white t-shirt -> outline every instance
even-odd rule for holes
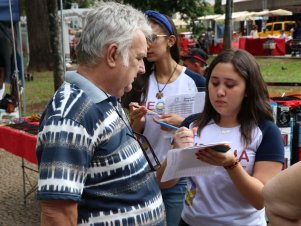
[[[176,80],[171,83],[167,84],[163,91],[164,97],[160,99],[155,98],[158,91],[157,81],[156,80],[153,73],[150,75],[149,82],[148,92],[145,105],[147,108],[160,114],[165,114],[165,98],[169,96],[180,94],[189,94],[197,92],[197,87],[193,79],[186,74],[185,73],[186,68],[184,67],[181,73]],[[145,128],[143,134],[147,137],[155,152],[160,162],[161,162],[165,159],[167,151],[170,149],[171,140],[175,131],[168,132],[161,130],[159,125],[153,121],[153,115],[146,115],[146,119]],[[159,84],[160,91],[164,86],[166,84]],[[153,155],[148,154],[152,162],[154,162],[152,156]]]
[[[192,226],[266,226],[265,209],[257,210],[245,201],[233,183],[226,171],[223,167],[218,167],[214,175],[193,177],[188,178],[187,191],[185,197],[185,202],[182,217],[185,222]],[[266,121],[259,127],[254,128],[252,134],[252,141],[250,145],[245,147],[241,141],[240,126],[232,128],[221,128],[212,121],[202,129],[200,137],[195,138],[196,143],[202,144],[224,141],[229,141],[231,144],[231,149],[236,155],[240,163],[247,172],[252,176],[255,160],[276,159],[273,161],[282,161],[283,157],[283,147],[280,132],[276,125],[271,122]],[[260,157],[256,156],[259,153],[266,153]],[[272,137],[276,140],[269,139]]]

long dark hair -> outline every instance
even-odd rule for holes
[[[241,126],[240,130],[242,135],[241,140],[242,138],[243,143],[247,145],[251,143],[251,136],[252,128],[257,125],[263,120],[273,120],[272,110],[270,105],[267,87],[260,71],[260,69],[254,57],[246,51],[239,49],[236,50],[232,49],[228,49],[220,54],[212,61],[206,73],[207,80],[206,85],[207,91],[210,80],[211,74],[216,65],[220,63],[231,63],[236,70],[246,82],[246,95],[243,100],[242,105],[237,117]],[[195,121],[194,126],[198,126],[198,134],[200,130],[209,123],[209,121],[213,119],[217,124],[220,120],[220,116],[213,107],[209,99],[209,92],[206,94],[204,109],[199,118]]]
[[[140,104],[144,104],[146,100],[147,92],[148,94],[149,79],[150,75],[154,69],[154,62],[148,62],[147,59],[144,59],[145,67],[145,73],[142,75],[138,75],[134,82],[133,83],[133,87],[131,91],[127,93],[126,92],[122,98],[121,97],[121,102],[123,107],[128,108],[130,102],[137,102]],[[176,38],[176,41],[174,45],[170,48],[170,52],[173,59],[178,63],[179,63],[180,59],[178,43],[178,36],[176,28],[171,18],[165,15],[164,15],[168,20],[172,26],[173,34]],[[149,18],[150,21],[155,23],[159,25],[163,28],[165,34],[170,35],[168,31],[164,25],[157,20],[153,18]]]

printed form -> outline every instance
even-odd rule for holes
[[[217,166],[212,165],[197,159],[195,153],[200,150],[204,149],[208,147],[212,147],[213,148],[220,145],[229,145],[228,141],[219,142],[205,145],[200,145],[182,149],[173,149],[168,151],[167,156],[167,165],[160,182],[164,182],[176,178],[191,176],[207,176],[213,174]]]
[[[202,112],[204,107],[205,97],[205,92],[196,92],[198,93],[190,94],[182,94],[170,96],[166,98],[165,104],[166,112],[164,113],[175,113],[185,118],[186,117],[192,114]]]

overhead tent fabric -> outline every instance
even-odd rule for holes
[[[237,21],[242,21],[250,19],[251,20],[255,20],[257,17],[262,16],[267,16],[271,17],[276,16],[288,16],[294,14],[290,11],[281,9],[271,10],[266,10],[268,9],[258,12],[247,12],[249,11],[233,12],[232,15],[232,20]],[[217,14],[213,15],[209,15],[200,17],[197,18],[200,20],[213,20],[217,21],[221,20],[225,20],[225,14],[221,15],[222,14]]]
[[[9,22],[11,19],[9,5],[9,0],[0,0],[0,21],[5,21]],[[19,0],[11,0],[12,16],[13,21],[20,21],[19,4]]]
[[[17,68],[19,72],[18,77],[21,82],[22,86],[24,81],[23,76],[23,71],[22,60],[20,52],[21,48],[21,42],[19,38],[20,37],[19,32],[20,13],[19,6],[19,0],[0,0],[0,66],[3,66],[5,69],[5,82],[8,83],[11,81],[12,76]],[[11,4],[12,19],[15,33],[14,34],[14,40],[13,40],[11,24],[10,2]],[[14,44],[16,48],[16,53],[17,67],[15,66],[14,57]]]

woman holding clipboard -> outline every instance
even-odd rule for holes
[[[196,144],[206,144],[229,140],[231,149],[224,153],[208,148],[196,152],[195,157],[199,160],[213,165],[218,166],[213,175],[207,176],[192,176],[188,178],[188,189],[186,193],[180,226],[240,226],[244,225],[253,226],[263,226],[267,225],[265,217],[264,202],[262,190],[266,182],[282,170],[284,159],[284,149],[281,135],[279,130],[273,121],[272,110],[269,103],[267,88],[254,57],[246,51],[229,49],[223,52],[213,60],[208,69],[207,76],[207,92],[204,109],[190,125],[191,130],[183,126],[175,133],[174,142],[174,148],[190,147]],[[157,174],[160,180],[166,166],[166,160],[162,165]],[[161,184],[167,187],[176,184],[178,179],[174,179]]]

